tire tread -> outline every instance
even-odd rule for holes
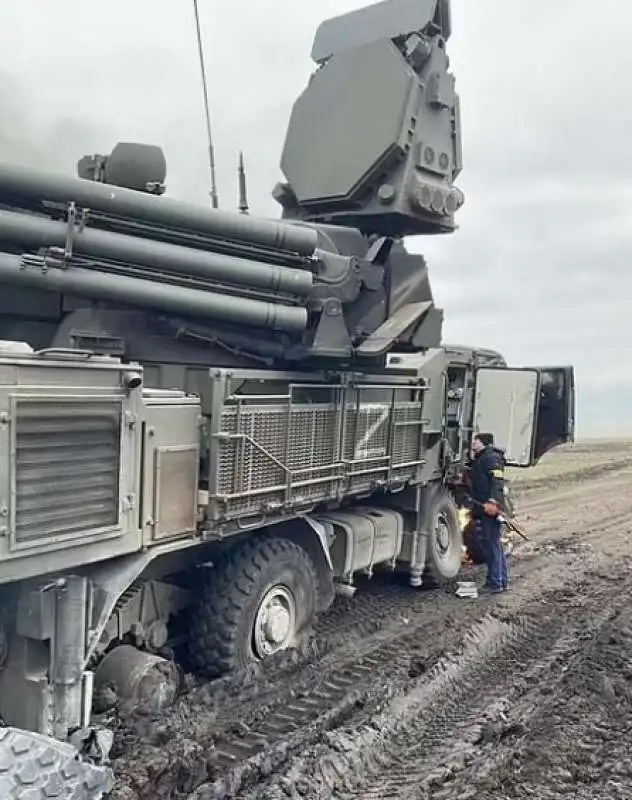
[[[226,554],[212,571],[209,581],[204,587],[198,604],[191,614],[189,626],[190,648],[189,656],[193,666],[212,679],[242,667],[239,655],[239,625],[255,592],[263,572],[275,561],[284,556],[312,573],[314,592],[317,592],[317,579],[314,565],[305,550],[289,539],[259,538],[250,540]]]

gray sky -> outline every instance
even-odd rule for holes
[[[512,363],[523,365],[572,363],[576,366],[579,432],[584,436],[632,432],[630,418],[632,317],[628,308],[632,297],[632,106],[627,78],[632,72],[632,4],[610,0],[452,0],[454,34],[448,47],[463,108],[464,170],[459,183],[467,195],[456,235],[411,241],[410,248],[423,251],[429,260],[436,300],[446,311],[445,338],[500,349]],[[206,203],[209,179],[191,1],[187,0],[107,0],[106,4],[80,0],[0,0],[0,158],[73,171],[79,155],[107,151],[121,139],[159,143],[167,153],[169,194]],[[205,34],[222,206],[236,206],[236,153],[245,150],[252,211],[278,216],[269,192],[280,176],[278,164],[290,107],[313,69],[308,55],[319,20],[366,4],[357,0],[199,0]]]

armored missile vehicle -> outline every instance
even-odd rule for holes
[[[82,797],[99,797],[109,776],[97,760],[108,751],[97,713],[113,702],[164,707],[180,690],[179,654],[186,650],[190,667],[213,678],[298,644],[338,592],[353,594],[357,575],[386,570],[406,572],[413,590],[428,582],[451,582],[461,569],[463,539],[452,484],[465,469],[473,431],[492,430],[510,465],[529,467],[553,447],[574,438],[573,367],[510,368],[497,352],[442,345],[442,311],[435,306],[424,257],[407,251],[405,237],[452,233],[464,196],[455,183],[462,166],[459,100],[445,50],[452,31],[449,0],[387,0],[321,24],[311,52],[317,69],[291,111],[281,162],[286,181],[273,189],[282,217],[274,220],[210,209],[169,198],[165,192],[166,160],[160,148],[123,142],[108,155],[82,158],[78,178],[0,162],[0,716],[7,727],[0,730],[0,787],[16,798],[54,776]]]

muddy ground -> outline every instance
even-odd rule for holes
[[[469,601],[441,591],[415,591],[391,577],[365,583],[352,600],[340,600],[320,622],[314,640],[304,652],[284,655],[260,671],[207,685],[196,685],[161,719],[138,717],[122,726],[116,737],[117,786],[111,800],[248,798],[263,800],[282,798],[429,798],[443,800],[538,798],[632,798],[632,493],[632,443],[582,443],[546,458],[538,468],[512,476],[518,496],[518,516],[533,541],[517,544],[511,559],[511,592]],[[484,577],[479,567],[465,574],[481,583]]]

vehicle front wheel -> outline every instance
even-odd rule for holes
[[[463,537],[459,521],[456,503],[450,494],[443,490],[438,492],[429,504],[427,516],[428,545],[427,550],[427,575],[431,583],[441,586],[447,586],[458,577],[462,565],[463,547]]]
[[[211,678],[234,671],[279,652],[297,646],[311,628],[317,606],[317,576],[313,562],[305,550],[292,541],[281,538],[261,538],[248,541],[228,553],[212,570],[201,597],[191,616],[189,627],[190,657],[194,666]]]

